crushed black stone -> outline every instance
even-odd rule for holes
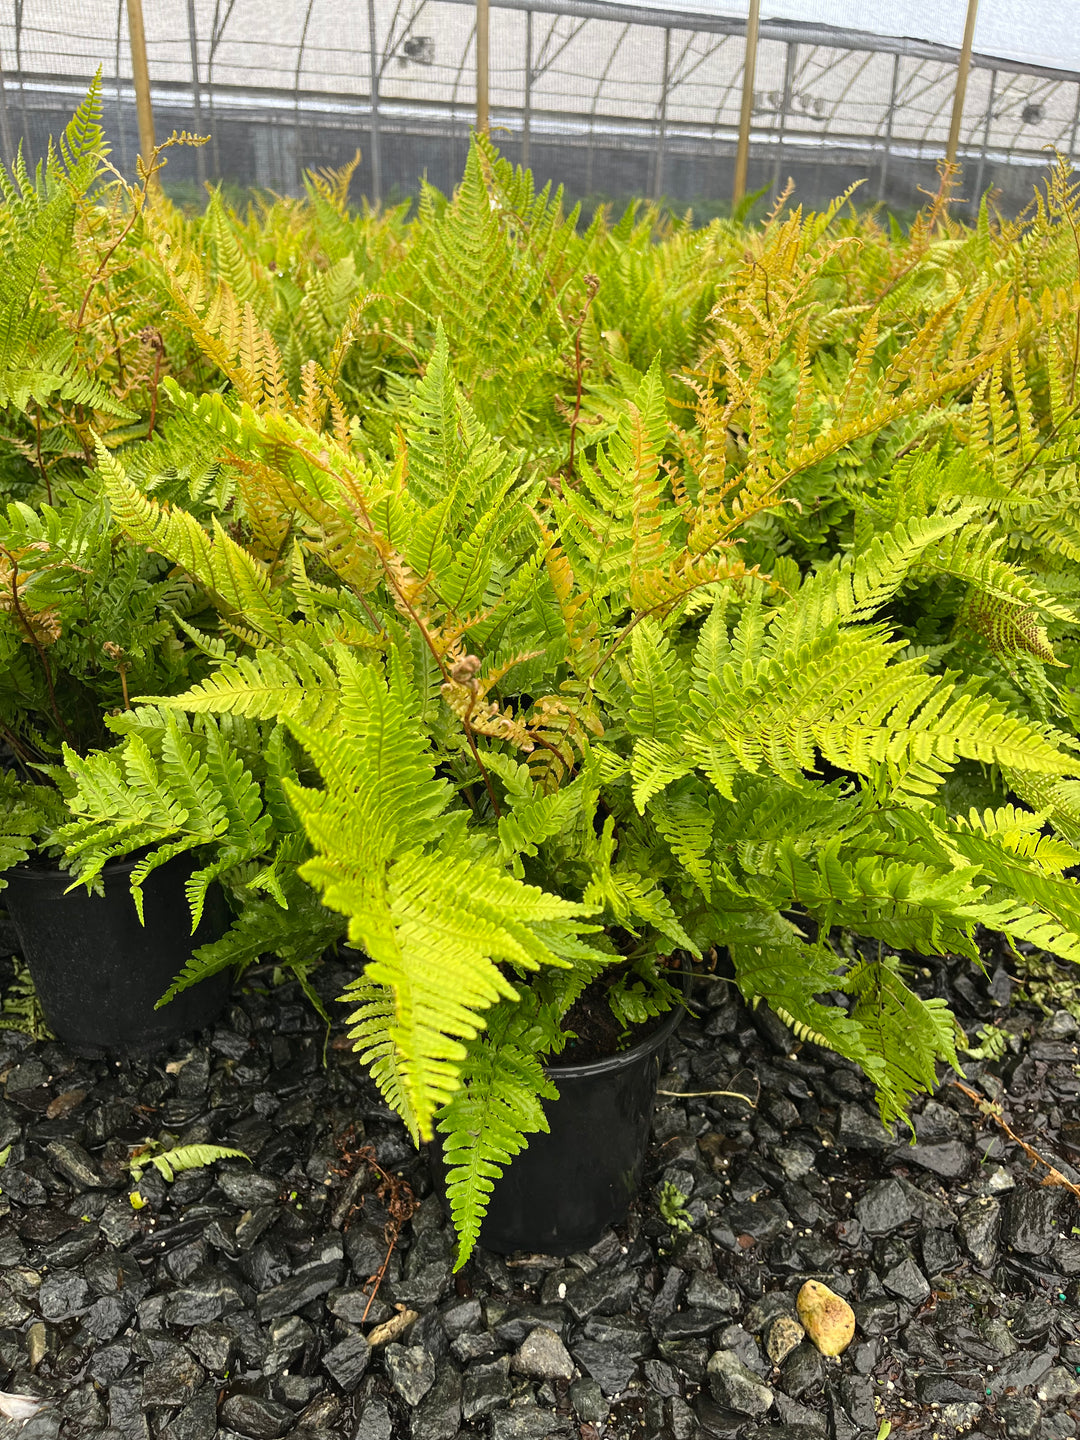
[[[944,1076],[939,1095],[916,1106],[914,1145],[882,1129],[868,1085],[853,1068],[809,1044],[798,1046],[775,1017],[748,1013],[721,980],[702,980],[668,1057],[663,1091],[740,1091],[748,1097],[661,1098],[642,1193],[625,1226],[573,1257],[477,1255],[455,1278],[452,1240],[423,1155],[417,1155],[349,1051],[331,1044],[324,1069],[322,1024],[294,987],[253,971],[214,1032],[151,1060],[87,1061],[14,1032],[0,1031],[0,1147],[12,1146],[0,1176],[0,1388],[44,1396],[50,1406],[20,1428],[0,1421],[0,1440],[231,1440],[465,1440],[711,1440],[874,1440],[884,1419],[903,1440],[1065,1440],[1080,1432],[1080,1214],[1067,1188],[1041,1186],[1029,1159]],[[949,999],[969,1031],[992,1019],[1010,1036],[1003,1060],[965,1064],[966,1085],[1005,1107],[1011,1125],[1074,1182],[1080,1162],[1080,1026],[1064,1011],[1048,1017],[1009,994],[991,945],[985,981],[964,961],[930,965],[926,990]],[[253,1158],[164,1181],[152,1170],[139,1182],[144,1208],[130,1206],[129,1148],[157,1138],[238,1146]],[[856,1341],[838,1361],[823,1359],[794,1325],[796,1293],[806,1278],[820,1279],[854,1304]],[[384,1263],[386,1211],[372,1169],[347,1159],[363,1143],[410,1186],[421,1205],[394,1247],[377,1300],[368,1308],[369,1281]],[[657,1208],[662,1183],[684,1192],[692,1231],[674,1235]],[[417,1316],[385,1345],[366,1337],[406,1309]],[[328,961],[317,983],[331,1001],[348,974]]]

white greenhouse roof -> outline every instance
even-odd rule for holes
[[[885,37],[907,38],[960,47],[966,15],[966,0],[762,0],[762,20],[793,21],[873,33]],[[1080,0],[980,0],[973,48],[979,53],[1053,68],[1080,70]],[[634,0],[643,7],[709,13],[739,19],[747,14],[746,0]]]

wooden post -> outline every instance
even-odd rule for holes
[[[955,162],[958,145],[972,51],[978,0],[968,0],[967,14],[963,41],[958,66],[953,107],[945,160],[950,164]]]
[[[746,42],[739,133],[737,146],[733,190],[733,207],[737,207],[745,196],[748,166],[750,129],[753,101],[756,54],[758,36],[760,0],[750,0],[746,29]]]
[[[477,0],[476,19],[476,130],[480,133],[489,134],[489,21],[490,15],[489,0]]]
[[[130,46],[139,131],[140,153],[145,165],[149,165],[155,146],[154,126],[142,4],[142,0],[127,0]]]

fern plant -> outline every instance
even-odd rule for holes
[[[79,363],[77,338],[57,318],[49,293],[70,261],[69,244],[76,211],[98,178],[106,153],[101,125],[100,75],[55,147],[50,143],[48,155],[31,175],[20,151],[9,172],[0,164],[0,252],[3,256],[4,280],[0,311],[0,407],[24,412],[58,403],[86,407],[124,418],[132,418],[104,384]],[[48,274],[51,286],[42,285],[42,270]]]
[[[93,685],[110,747],[86,748],[39,722],[41,754],[64,747],[65,862],[89,884],[112,856],[142,850],[133,889],[174,854],[191,852],[193,922],[211,880],[225,879],[244,902],[231,935],[196,955],[176,985],[273,948],[305,977],[319,950],[343,933],[367,957],[346,995],[355,1045],[417,1141],[441,1136],[464,1261],[502,1168],[542,1129],[581,996],[599,993],[623,1031],[677,1004],[671,958],[725,947],[746,1000],[771,1004],[796,1032],[863,1065],[889,1124],[956,1059],[956,1028],[944,1005],[912,990],[904,955],[957,951],[978,962],[977,926],[1080,959],[1078,742],[1050,675],[1073,616],[1069,577],[1045,555],[1067,556],[1075,387],[1065,266],[1075,196],[1062,172],[1037,218],[1049,296],[1030,301],[1038,261],[983,218],[969,238],[955,228],[942,195],[906,238],[887,239],[877,223],[780,205],[760,232],[720,221],[700,233],[640,209],[579,231],[559,202],[477,139],[455,196],[426,191],[417,219],[347,212],[347,176],[312,178],[307,204],[286,200],[237,217],[216,196],[200,219],[144,205],[115,253],[131,314],[152,294],[164,315],[153,385],[135,387],[142,428],[56,417],[94,456],[94,479],[63,505],[10,512],[12,653],[47,661],[67,638],[80,684],[90,670],[78,619],[79,525],[113,526],[123,610],[159,653],[135,675],[134,637],[116,642],[129,668]],[[854,961],[834,938],[848,931],[877,943]],[[106,223],[88,202],[80,224]]]
[[[288,580],[232,537],[150,497],[103,453],[101,481],[124,531],[195,575],[252,651],[159,707],[201,718],[277,719],[322,777],[286,776],[282,786],[313,850],[298,872],[347,923],[350,942],[370,958],[348,994],[355,1044],[416,1138],[443,1133],[463,1258],[474,1242],[495,1177],[543,1121],[553,1082],[542,1066],[572,1042],[564,1018],[588,986],[601,978],[620,1022],[646,1019],[675,1000],[665,969],[670,955],[726,945],[747,999],[766,999],[799,1030],[861,1063],[876,1083],[884,1119],[899,1119],[912,1092],[935,1085],[937,1061],[956,1063],[954,1022],[940,1002],[922,1000],[907,985],[898,953],[960,951],[977,961],[975,926],[987,925],[1072,958],[1080,957],[1080,891],[1064,876],[1072,846],[1030,838],[1046,816],[953,815],[941,798],[950,772],[965,759],[1057,784],[1079,773],[1076,747],[1065,734],[1021,718],[969,680],[934,674],[880,618],[915,572],[954,553],[975,522],[972,508],[948,507],[894,525],[810,576],[767,577],[740,555],[740,538],[777,502],[804,449],[727,472],[712,438],[723,418],[710,390],[700,397],[695,434],[672,428],[659,365],[624,400],[615,430],[580,462],[580,485],[550,492],[522,478],[512,453],[490,437],[456,386],[442,334],[403,422],[398,461],[377,467],[333,434],[314,432],[294,410],[247,409],[226,422],[231,450],[260,481],[260,514],[302,516]],[[888,421],[911,400],[900,390],[862,408],[828,443]],[[848,965],[828,941],[837,926],[880,940],[881,958]],[[80,810],[94,824],[114,825],[117,814],[80,777]],[[168,764],[155,777],[160,799],[191,784]],[[826,783],[816,772],[821,759],[846,777]],[[918,385],[941,391],[949,374]]]

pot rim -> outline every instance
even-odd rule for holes
[[[4,874],[9,884],[13,876],[34,882],[64,880],[69,888],[83,884],[82,879],[60,865],[59,861],[51,861],[45,864],[23,861],[9,868]],[[130,855],[107,861],[99,873],[103,876],[120,875],[131,872],[140,862],[142,855]]]
[[[629,1049],[597,1060],[565,1065],[555,1063],[544,1065],[544,1071],[555,1083],[605,1074],[631,1066],[658,1050],[671,1037],[681,1020],[684,1012],[684,1004],[680,1002],[673,1006],[657,1029]],[[688,995],[693,972],[689,964],[683,964],[682,969],[684,1000]]]

